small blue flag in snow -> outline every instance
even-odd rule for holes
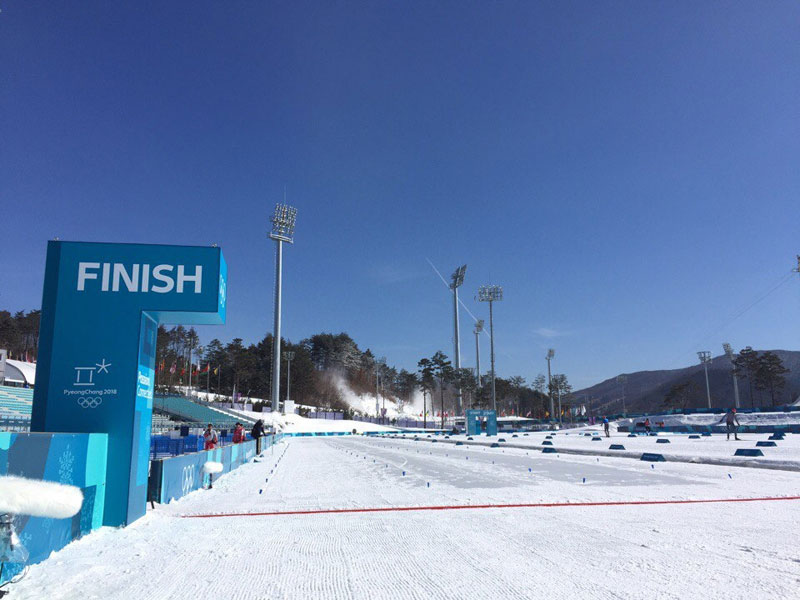
[[[259,494],[262,494],[263,490],[264,489],[260,489],[259,492]]]
[[[430,482],[427,482],[427,486],[429,489],[430,486]]]
[[[586,479],[587,478],[583,477],[583,481],[581,482],[585,483]]]
[[[654,469],[654,465],[652,463],[651,465],[651,469]]]
[[[530,471],[528,472],[532,472],[532,468],[527,469]]]
[[[728,476],[731,480],[732,478],[732,477],[730,473],[729,472]]]
[[[404,471],[402,471],[402,476],[405,476],[406,474],[406,472]]]

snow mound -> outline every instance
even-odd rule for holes
[[[0,512],[41,517],[62,519],[72,517],[81,509],[83,498],[82,492],[78,487],[40,480],[35,480],[12,476],[2,476],[0,480]]]
[[[278,433],[349,433],[356,429],[356,433],[397,431],[396,428],[365,422],[349,420],[317,419],[307,418],[296,414],[262,413],[249,411],[235,410],[235,412],[245,417],[256,419],[262,419],[266,425],[274,427]]]

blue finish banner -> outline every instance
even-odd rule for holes
[[[220,248],[50,241],[48,247],[42,306],[39,359],[30,430],[109,433],[107,480],[104,525],[118,526],[130,523],[145,513],[154,381],[156,336],[159,323],[220,324],[226,320],[227,270]]]

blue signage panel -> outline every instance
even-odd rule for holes
[[[48,243],[37,371],[31,426],[31,431],[109,433],[104,525],[117,526],[132,522],[145,513],[150,433],[154,384],[156,334],[159,323],[224,324],[227,298],[227,270],[220,248],[155,245],[89,243],[53,241]]]
[[[479,435],[484,432],[487,436],[497,435],[497,426],[496,411],[492,410],[467,410],[465,413],[466,426],[468,435]]]

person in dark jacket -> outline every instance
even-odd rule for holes
[[[256,454],[261,454],[261,437],[265,434],[264,429],[264,424],[262,419],[258,419],[254,425],[251,431],[251,437],[256,440]]]
[[[738,420],[735,408],[731,408],[719,423],[725,421],[726,425],[727,437],[727,441],[729,441],[731,433],[733,433],[736,441],[739,441],[738,434],[738,428],[740,424]]]

